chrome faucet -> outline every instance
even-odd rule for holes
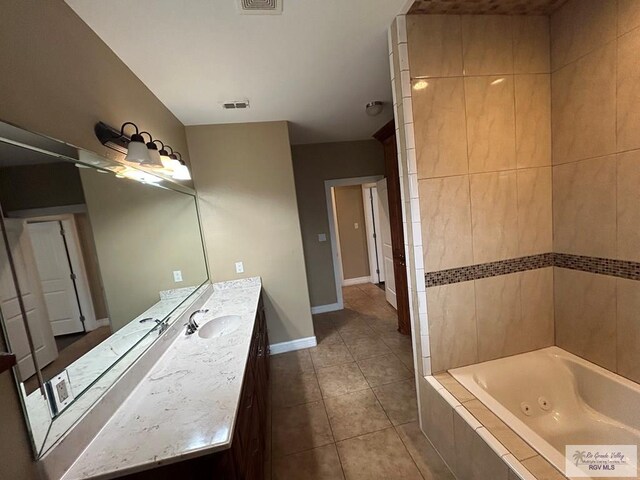
[[[202,313],[206,313],[210,310],[206,309],[198,309],[191,314],[188,321],[185,325],[187,326],[186,331],[186,335],[190,335],[194,333],[198,330],[199,327],[195,320],[196,313],[197,314]]]

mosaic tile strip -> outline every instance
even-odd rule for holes
[[[496,14],[519,15],[549,15],[556,10],[566,2],[566,0],[416,0],[409,11],[409,14]]]
[[[547,253],[498,261],[426,273],[425,277],[426,287],[438,286],[508,274],[554,266],[564,268],[640,281],[640,263],[629,261],[604,258],[583,256],[560,253]]]
[[[547,253],[543,254],[522,257],[498,261],[432,272],[426,273],[425,278],[427,287],[444,285],[514,273],[553,266],[554,258],[554,253]]]
[[[631,261],[575,255],[559,253],[554,253],[554,266],[568,269],[577,270],[598,274],[611,276],[634,280],[640,280],[640,263]]]

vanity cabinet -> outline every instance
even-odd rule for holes
[[[261,297],[260,299],[245,371],[231,447],[223,451],[159,467],[123,477],[130,480],[262,480],[264,476],[264,463],[266,431],[269,363],[269,344],[263,302]]]

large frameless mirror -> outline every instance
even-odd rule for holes
[[[122,176],[122,165],[86,151],[0,123],[0,205],[2,209],[3,234],[0,243],[0,310],[4,335],[18,362],[14,372],[19,384],[36,454],[42,455],[64,434],[118,377],[164,330],[198,288],[207,283],[208,277],[194,191],[134,169]]]

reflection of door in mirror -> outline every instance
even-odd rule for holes
[[[41,368],[49,364],[58,357],[58,353],[41,288],[37,269],[27,229],[23,220],[15,219],[5,219],[11,252],[16,266],[17,274],[38,361]],[[35,370],[19,305],[16,290],[13,284],[4,245],[0,250],[0,306],[4,320],[10,346],[17,359],[20,376],[24,380],[34,375]]]
[[[54,336],[74,334],[94,330],[96,320],[88,277],[83,259],[83,253],[73,215],[66,215],[58,217],[46,217],[41,220],[29,220],[28,226],[42,288]]]
[[[43,292],[54,336],[84,332],[84,317],[80,304],[80,293],[77,283],[77,275],[72,267],[70,250],[77,248],[72,237],[67,238],[62,223],[58,220],[45,222],[29,223],[28,228]]]

